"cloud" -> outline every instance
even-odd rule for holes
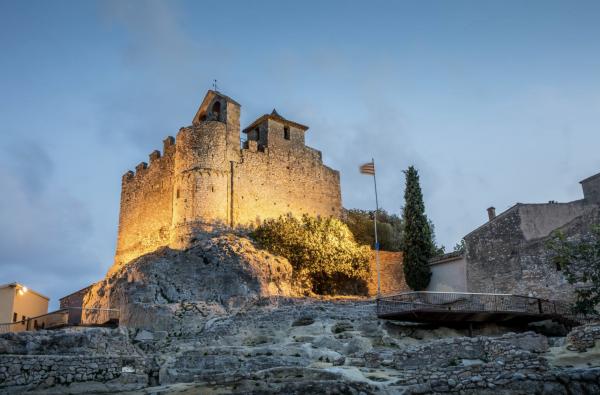
[[[65,290],[72,290],[97,275],[94,271],[94,258],[88,254],[84,246],[88,240],[93,227],[87,207],[53,182],[54,163],[43,147],[31,141],[22,141],[12,145],[10,152],[3,152],[0,164],[0,183],[3,187],[2,200],[0,204],[0,216],[2,223],[0,230],[0,260],[2,264],[1,283],[16,281],[25,283],[40,292],[52,295],[53,298],[64,295]]]
[[[182,11],[174,2],[148,1],[141,6],[137,3],[126,1],[110,1],[101,4],[100,12],[108,32],[117,33],[122,42],[115,53],[120,63],[113,76],[114,83],[98,96],[100,132],[104,141],[111,145],[113,139],[139,144],[140,140],[159,142],[168,134],[173,134],[182,126],[187,126],[196,110],[193,106],[199,104],[206,89],[211,86],[212,79],[228,73],[228,67],[234,63],[228,46],[224,45],[219,31],[205,27],[203,22],[196,26],[203,31],[195,35],[184,29],[185,18]]]
[[[19,188],[26,192],[25,198],[29,199],[31,197],[42,193],[48,185],[48,178],[52,175],[54,168],[54,164],[46,151],[37,143],[30,141],[26,143],[17,144],[6,150],[3,154],[6,167],[4,171],[17,175],[24,175],[16,180],[12,180],[19,183]]]

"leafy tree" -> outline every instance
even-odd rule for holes
[[[408,170],[404,171],[406,177],[405,204],[403,211],[404,233],[403,232],[404,250],[403,268],[407,285],[414,290],[424,290],[428,285],[431,277],[431,273],[428,262],[433,254],[432,247],[435,243],[432,239],[432,229],[428,220],[425,214],[425,208],[417,170],[411,165]]]
[[[581,313],[596,313],[596,307],[600,302],[600,225],[592,227],[590,234],[585,237],[574,240],[567,238],[565,234],[559,231],[554,232],[547,244],[549,250],[552,258],[551,261],[557,268],[561,270],[569,283],[579,285],[575,290],[576,300],[573,307],[576,312]]]
[[[437,256],[439,256],[445,254],[445,246],[443,245],[438,246],[436,241],[435,234],[435,227],[432,221],[428,220],[429,229],[430,235],[430,243],[431,255],[432,257]]]
[[[466,251],[466,243],[464,239],[461,239],[460,242],[455,245],[453,250],[455,251],[453,252],[459,252],[464,254]]]
[[[390,214],[381,208],[377,214],[378,237],[381,250],[390,251],[398,251],[402,250],[402,221],[400,217],[394,214]],[[364,245],[374,246],[374,228],[373,223],[374,211],[352,209],[346,211],[343,220],[353,234],[357,243]]]
[[[321,294],[336,294],[352,290],[358,293],[365,293],[369,272],[369,261],[371,253],[368,247],[358,245],[348,227],[342,222],[334,218],[316,218],[305,215],[301,218],[284,216],[274,219],[267,220],[253,232],[253,237],[265,248],[271,252],[286,257],[293,266],[295,281],[308,283],[314,292]]]

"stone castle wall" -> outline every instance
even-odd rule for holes
[[[256,142],[250,140],[248,149],[243,149],[241,163],[234,163],[232,188],[233,204],[233,219],[236,224],[245,225],[254,225],[266,218],[271,218],[290,213],[305,213],[315,216],[339,216],[341,211],[341,199],[339,173],[323,165],[320,152],[300,144],[291,144],[281,147],[271,145],[263,151],[259,151]]]
[[[205,229],[212,224],[218,224],[225,225],[229,224],[228,207],[229,195],[228,191],[230,162],[227,156],[227,140],[226,136],[227,128],[225,123],[214,121],[209,121],[196,126],[181,129],[177,136],[177,143],[174,188],[171,246],[175,248],[185,248],[194,229]],[[239,152],[239,141],[237,147]]]
[[[251,227],[266,219],[286,214],[301,215],[340,216],[341,210],[340,173],[322,164],[321,152],[304,145],[304,134],[306,127],[286,120],[277,115],[277,122],[269,119],[253,130],[258,136],[240,149],[240,106],[231,99],[216,92],[209,91],[193,121],[193,125],[180,129],[176,141],[171,136],[164,141],[163,156],[157,150],[150,154],[150,164],[140,163],[135,172],[128,172],[123,176],[116,257],[112,272],[131,260],[164,246],[179,249],[188,247],[198,231],[209,231],[223,227]]]
[[[122,181],[118,236],[115,263],[122,264],[142,255],[153,251],[159,246],[169,245],[170,231],[172,223],[172,203],[175,145],[173,137],[169,137],[164,142],[163,155],[156,151],[150,154],[149,166],[144,161],[137,166],[135,173],[129,172],[124,175]]]

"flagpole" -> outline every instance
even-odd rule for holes
[[[379,249],[379,245],[377,231],[377,223],[378,203],[377,188],[375,170],[373,173],[376,207],[376,210],[374,214],[374,222],[375,244],[376,263],[377,277],[377,297],[379,298],[381,295],[381,285],[380,272]],[[372,158],[373,169],[375,169],[374,158]]]

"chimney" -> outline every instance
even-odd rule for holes
[[[487,209],[488,217],[489,217],[489,221],[493,220],[496,216],[495,209],[496,208],[492,206]]]

